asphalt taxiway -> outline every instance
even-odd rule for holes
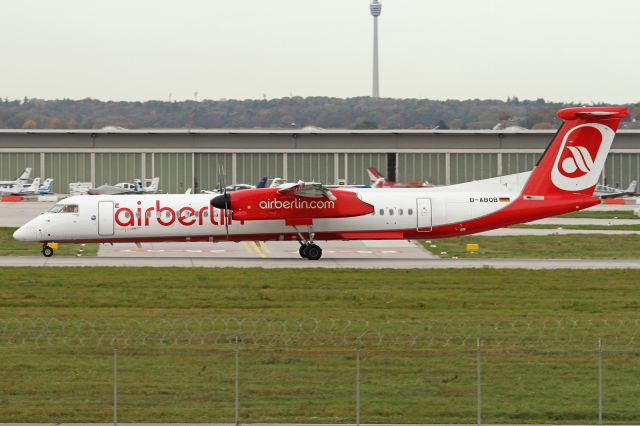
[[[299,243],[295,241],[269,242],[259,241],[228,242],[224,241],[215,243],[184,242],[143,243],[139,246],[132,244],[104,244],[99,247],[98,257],[115,258],[115,257],[144,258],[188,257],[193,258],[236,258],[249,259],[253,258],[270,259],[278,258],[283,259],[299,259]],[[439,258],[423,248],[418,244],[410,241],[396,240],[376,240],[372,241],[321,241],[317,242],[323,250],[323,259],[340,259],[346,257],[356,259],[435,259]]]
[[[196,257],[57,257],[45,258],[41,256],[5,256],[0,258],[0,267],[179,267],[222,268],[226,267],[241,268],[263,268],[267,269],[290,268],[325,268],[334,269],[343,268],[366,269],[480,269],[488,268],[544,270],[559,269],[640,269],[640,259],[606,259],[602,260],[566,259],[442,259],[407,258],[394,259],[382,258],[324,258],[314,261],[297,258],[266,258],[224,257],[218,258]]]

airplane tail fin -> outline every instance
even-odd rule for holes
[[[634,181],[631,181],[629,186],[628,187],[624,192],[628,194],[635,194],[637,189],[637,180],[632,180]]]
[[[25,169],[22,174],[17,180],[29,180],[32,172],[32,168],[25,168]]]
[[[259,181],[256,185],[256,188],[265,188],[268,178],[267,176],[262,176]]]
[[[626,117],[628,112],[626,107],[586,107],[582,108],[570,108],[559,111],[557,115],[564,122],[545,152],[534,169],[523,191],[524,197],[540,197],[570,193],[585,196],[593,196],[594,190],[603,168],[609,151],[621,119]]]
[[[52,185],[54,180],[50,178],[47,178],[44,182],[38,189],[38,193],[41,195],[45,195],[49,194],[52,190]]]
[[[374,167],[368,167],[367,170],[371,183],[373,183],[384,177],[378,172],[378,170]]]
[[[30,185],[25,188],[24,187],[24,192],[35,193],[37,193],[40,187],[41,178],[37,177],[36,176]]]
[[[145,188],[145,192],[147,192],[154,193],[158,191],[159,186],[159,182],[160,178],[159,177],[155,177],[151,180],[151,184]]]

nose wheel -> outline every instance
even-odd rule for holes
[[[53,256],[54,252],[54,250],[49,246],[48,245],[44,245],[41,251],[44,257],[49,257]]]

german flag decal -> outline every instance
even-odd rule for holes
[[[511,200],[510,199],[509,197],[500,197],[498,202],[507,203]]]

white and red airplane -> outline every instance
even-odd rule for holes
[[[375,190],[354,188],[334,189],[315,183],[288,184],[277,188],[251,189],[221,194],[214,197],[205,194],[76,196],[65,199],[51,209],[18,229],[13,235],[17,240],[41,242],[45,257],[53,254],[49,242],[95,242],[110,243],[127,242],[188,241],[299,240],[301,257],[314,260],[321,258],[322,250],[315,242],[319,240],[415,239],[452,237],[479,232],[583,209],[600,203],[600,198],[592,196],[621,118],[628,116],[626,107],[590,107],[565,109],[557,113],[564,123],[535,167],[532,171],[460,184],[429,188],[382,189]]]
[[[426,181],[424,182],[412,182],[404,183],[392,181],[387,180],[376,168],[371,166],[371,167],[366,168],[370,179],[370,187],[375,188],[414,188],[433,187],[434,185]]]

